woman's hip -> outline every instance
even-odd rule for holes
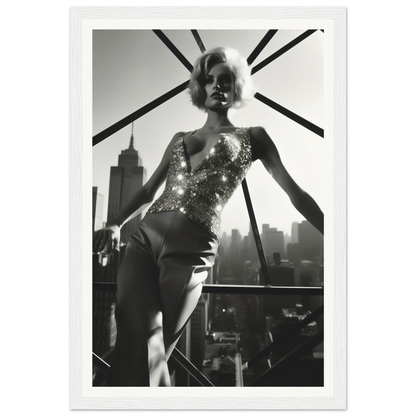
[[[194,256],[215,257],[217,251],[218,245],[213,236],[195,222],[179,211],[171,211],[167,212],[163,212],[147,214],[139,224],[137,232],[132,235],[133,239],[141,243],[146,245],[153,255],[156,262],[163,256]]]

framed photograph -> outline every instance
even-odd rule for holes
[[[70,216],[71,231],[70,242],[70,409],[346,409],[346,9],[341,7],[155,7],[75,7],[70,9]],[[133,274],[133,238],[154,262],[136,259]],[[211,252],[196,243],[209,235]],[[172,315],[179,316],[171,335],[167,329]],[[122,314],[125,297],[131,299],[128,314]],[[144,327],[143,336],[122,329]],[[145,359],[133,358],[142,343]],[[127,207],[140,199],[140,214],[134,210]],[[151,202],[142,205],[144,192],[152,194]],[[194,255],[204,264],[195,267]],[[192,238],[201,231],[205,237]],[[157,344],[159,329],[162,342]]]

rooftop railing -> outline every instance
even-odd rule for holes
[[[220,294],[264,295],[280,295],[323,296],[323,287],[270,286],[204,284],[201,293]],[[314,311],[308,315],[297,324],[282,334],[270,344],[256,355],[241,365],[240,369],[241,373],[250,368],[250,369],[262,360],[268,357],[271,353],[279,351],[286,342],[300,333],[307,325],[316,320],[323,315],[323,304]],[[298,358],[308,352],[310,352],[321,343],[323,342],[323,331],[319,331],[318,333],[311,336],[301,344],[292,350],[286,352],[285,356],[269,369],[247,386],[257,386],[264,385],[274,377],[278,372],[292,363]],[[196,367],[191,361],[176,348],[172,354],[172,358],[188,372],[201,386],[208,387],[214,387],[213,383],[201,372]],[[93,352],[93,363],[96,368],[106,375],[111,366]],[[95,290],[107,290],[116,292],[117,288],[117,283],[110,283],[94,282],[93,286]],[[243,379],[242,373],[240,376]]]

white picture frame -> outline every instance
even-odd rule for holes
[[[333,415],[350,414],[352,405],[351,389],[351,185],[351,8],[347,3],[69,3],[66,8],[66,287],[66,412],[75,415],[121,415],[125,414],[156,415],[214,414],[219,415],[269,414],[294,415]],[[91,72],[92,30],[99,28],[159,29],[170,28],[197,29],[208,25],[213,28],[263,27],[310,28],[319,26],[328,38],[326,58],[331,87],[326,93],[333,104],[331,108],[328,140],[333,139],[333,167],[332,226],[325,236],[334,248],[332,261],[325,267],[333,272],[333,282],[325,292],[325,313],[332,312],[331,325],[325,328],[325,354],[331,357],[330,383],[322,388],[217,388],[213,389],[177,388],[168,389],[148,388],[94,388],[91,384],[91,325],[91,280],[84,276],[91,276],[91,141],[92,135]]]

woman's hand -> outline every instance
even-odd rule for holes
[[[120,234],[120,227],[114,224],[110,224],[106,226],[106,227],[95,232],[93,238],[93,252],[94,254],[102,252],[105,250],[108,254],[113,250],[119,250]]]

